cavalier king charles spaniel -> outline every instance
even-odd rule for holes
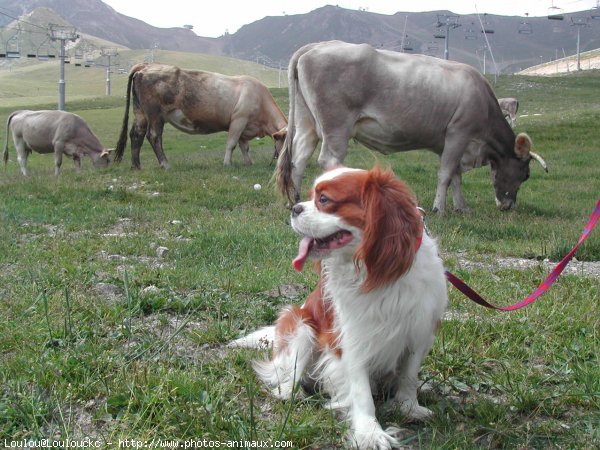
[[[423,420],[433,413],[417,403],[418,371],[433,342],[435,333],[447,304],[447,289],[444,270],[435,241],[425,233],[422,219],[414,194],[391,171],[377,167],[369,171],[339,167],[325,173],[316,179],[309,200],[293,205],[291,213],[291,226],[301,237],[298,255],[292,265],[300,271],[309,257],[318,260],[321,280],[302,306],[290,306],[282,312],[274,326],[264,328],[230,343],[231,347],[273,347],[272,359],[254,363],[255,372],[277,398],[288,399],[296,392],[296,385],[317,385],[330,397],[329,407],[341,411],[349,422],[349,444],[362,449],[387,449],[397,445],[397,428],[382,429],[376,418],[373,394],[381,392],[392,393],[403,415],[410,420]]]

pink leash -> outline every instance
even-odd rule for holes
[[[570,251],[556,266],[544,281],[538,287],[534,292],[524,299],[510,306],[500,307],[492,305],[485,300],[476,292],[460,279],[448,271],[445,272],[446,278],[460,291],[467,297],[480,305],[493,309],[505,311],[513,311],[524,307],[535,301],[539,297],[547,291],[554,283],[567,265],[573,257],[577,249],[581,245],[591,232],[600,218],[600,199],[599,199],[581,236],[578,242]]]

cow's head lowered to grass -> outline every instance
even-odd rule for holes
[[[542,166],[547,173],[548,170],[545,161],[537,154],[531,151],[532,141],[526,133],[521,133],[516,136],[514,150],[515,157],[505,156],[498,158],[491,157],[490,161],[492,180],[496,195],[496,204],[502,210],[507,210],[515,207],[517,193],[520,186],[523,182],[529,178],[530,170],[529,164],[532,159],[537,160]]]
[[[111,155],[114,150],[114,148],[107,149],[105,148],[99,153],[91,153],[90,156],[92,160],[93,166],[97,168],[104,168],[108,166],[111,162]]]

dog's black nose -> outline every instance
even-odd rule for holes
[[[295,217],[296,217],[302,213],[304,209],[302,205],[298,203],[292,207],[292,216]]]

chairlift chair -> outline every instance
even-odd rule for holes
[[[21,57],[20,49],[18,33],[7,40],[6,45],[6,58],[17,59]]]
[[[469,28],[465,30],[465,34],[464,38],[467,40],[473,40],[477,39],[477,37],[476,32],[474,28]],[[473,22],[471,25],[474,26]]]
[[[554,6],[554,2],[552,1],[551,5],[552,6],[548,8],[548,19],[551,20],[555,20],[560,21],[564,20],[564,10],[558,6]]]
[[[533,34],[533,30],[531,24],[526,22],[520,24],[518,29],[518,33],[521,34],[528,35]]]
[[[427,51],[432,51],[434,52],[438,50],[439,48],[439,46],[433,41],[429,43],[427,47]]]
[[[592,8],[595,11],[592,11],[591,16],[592,20],[600,20],[600,0],[597,0],[596,2],[596,6]]]
[[[484,18],[481,24],[482,28],[481,32],[485,34],[494,34],[495,30],[492,28],[492,24],[488,21],[487,17],[487,13],[484,13]]]
[[[524,13],[526,17],[524,21],[519,24],[518,31],[519,34],[523,34],[528,35],[533,33],[533,30],[531,24],[527,19],[528,17],[528,13]]]

